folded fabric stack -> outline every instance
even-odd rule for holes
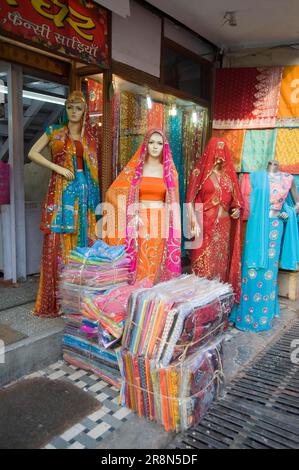
[[[100,294],[106,295],[112,288],[126,286],[129,279],[129,261],[126,256],[124,246],[111,247],[99,239],[91,248],[77,248],[71,251],[61,276],[60,287],[60,298],[66,326],[63,342],[63,354],[66,361],[78,367],[92,371],[110,384],[120,387],[120,373],[115,349],[107,350],[98,343],[98,333],[99,327],[97,315],[93,308],[93,299]]]
[[[146,278],[131,285],[126,285],[117,287],[111,290],[107,293],[103,295],[97,295],[87,303],[85,301],[83,313],[89,317],[98,320],[98,340],[100,345],[107,348],[119,341],[122,336],[127,314],[128,301],[131,293],[142,288],[149,288],[153,286],[153,282]]]
[[[210,342],[206,348],[202,348],[183,361],[176,361],[166,368],[158,367],[155,362],[143,356],[138,356],[123,350],[120,353],[121,372],[123,379],[121,394],[122,404],[148,419],[153,420],[163,425],[165,430],[177,432],[185,430],[199,422],[206,412],[212,401],[216,399],[221,392],[223,382],[222,359],[222,340]]]
[[[63,341],[63,357],[65,361],[77,367],[91,371],[105,381],[120,389],[121,379],[118,363],[117,354],[117,350],[108,350],[98,345],[97,334],[98,336],[98,327],[97,322],[92,322],[80,315],[70,315],[66,317],[66,326]]]
[[[166,430],[178,431],[184,429],[197,422],[203,415],[208,405],[215,397],[219,390],[219,381],[222,376],[221,342],[219,339],[225,328],[234,300],[232,289],[228,284],[223,284],[215,280],[211,281],[191,275],[185,275],[170,281],[159,284],[150,289],[133,292],[129,301],[128,316],[122,342],[120,366],[123,379],[122,403],[142,415],[162,423]]]
[[[110,246],[98,239],[91,248],[82,248],[78,247],[71,251],[67,259],[67,263],[62,272],[60,286],[60,298],[63,312],[70,314],[80,314],[82,311],[82,304],[85,298],[89,299],[95,295],[102,293],[118,285],[127,285],[129,278],[129,260],[126,255],[124,246]]]

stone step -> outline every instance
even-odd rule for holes
[[[9,308],[0,312],[0,339],[4,344],[4,354],[1,354],[3,351],[3,346],[0,354],[0,386],[10,383],[26,375],[48,366],[50,364],[57,361],[62,358],[62,338],[64,326],[64,322],[61,318],[51,319],[45,319],[34,317],[30,314],[35,303],[31,302],[20,306]]]

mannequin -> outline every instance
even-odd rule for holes
[[[107,223],[103,228],[103,239],[110,244],[125,244],[131,260],[131,276],[132,282],[146,277],[155,282],[169,279],[181,273],[180,254],[180,246],[181,240],[178,180],[168,143],[162,131],[154,129],[147,133],[143,143],[121,173],[108,190],[106,196],[106,202],[111,205],[106,214]],[[117,215],[113,224],[115,232],[109,234],[109,222],[112,218],[112,213]],[[125,223],[125,233],[120,233],[121,228],[117,222],[121,214]],[[126,201],[120,201],[119,196],[124,196]]]
[[[203,154],[199,159],[190,177],[187,193],[187,202],[190,210],[191,236],[198,238],[202,233],[202,242],[199,247],[191,249],[191,261],[192,271],[199,276],[206,277],[210,279],[217,278],[224,282],[230,282],[233,287],[238,301],[241,281],[240,256],[240,219],[243,202],[236,173],[233,166],[229,150],[226,144],[223,140],[213,137],[209,142]],[[200,210],[200,204],[202,209],[202,224],[198,219],[195,209],[196,205]]]
[[[96,222],[95,211],[100,200],[99,196],[97,154],[97,143],[89,123],[85,98],[81,92],[75,90],[66,101],[67,124],[50,126],[32,147],[28,155],[31,160],[40,165],[52,170],[48,191],[43,207],[41,229],[44,233],[44,238],[39,289],[36,304],[32,314],[45,317],[55,317],[60,315],[57,297],[58,277],[61,269],[70,250],[76,246],[87,247],[95,238],[95,228]],[[40,152],[49,144],[53,161],[48,161]]]
[[[278,161],[272,160],[268,162],[267,171],[254,172],[250,176],[251,191],[250,198],[250,213],[246,230],[246,236],[243,254],[242,275],[242,288],[240,305],[235,308],[230,319],[238,329],[245,331],[263,331],[271,328],[275,317],[279,316],[278,291],[277,278],[279,264],[283,269],[296,270],[299,259],[299,249],[298,228],[295,215],[299,213],[299,198],[293,176],[279,171]],[[292,197],[293,201],[292,208],[286,201],[288,197]]]

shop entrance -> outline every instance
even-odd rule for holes
[[[39,273],[40,260],[42,243],[42,235],[39,229],[41,217],[41,207],[48,185],[50,172],[29,161],[28,154],[31,147],[42,134],[47,126],[58,123],[63,119],[64,104],[68,91],[68,86],[40,78],[38,74],[25,72],[20,66],[0,62],[0,161],[8,163],[10,170],[9,188],[10,198],[10,204],[1,204],[0,209],[0,274],[2,278],[15,282],[19,279],[25,279],[27,275]],[[45,153],[46,159],[51,157]]]

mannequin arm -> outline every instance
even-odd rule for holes
[[[75,179],[73,173],[67,169],[55,164],[44,157],[40,152],[45,149],[49,143],[48,135],[44,133],[31,148],[28,154],[28,158],[39,165],[54,171],[69,180]]]

